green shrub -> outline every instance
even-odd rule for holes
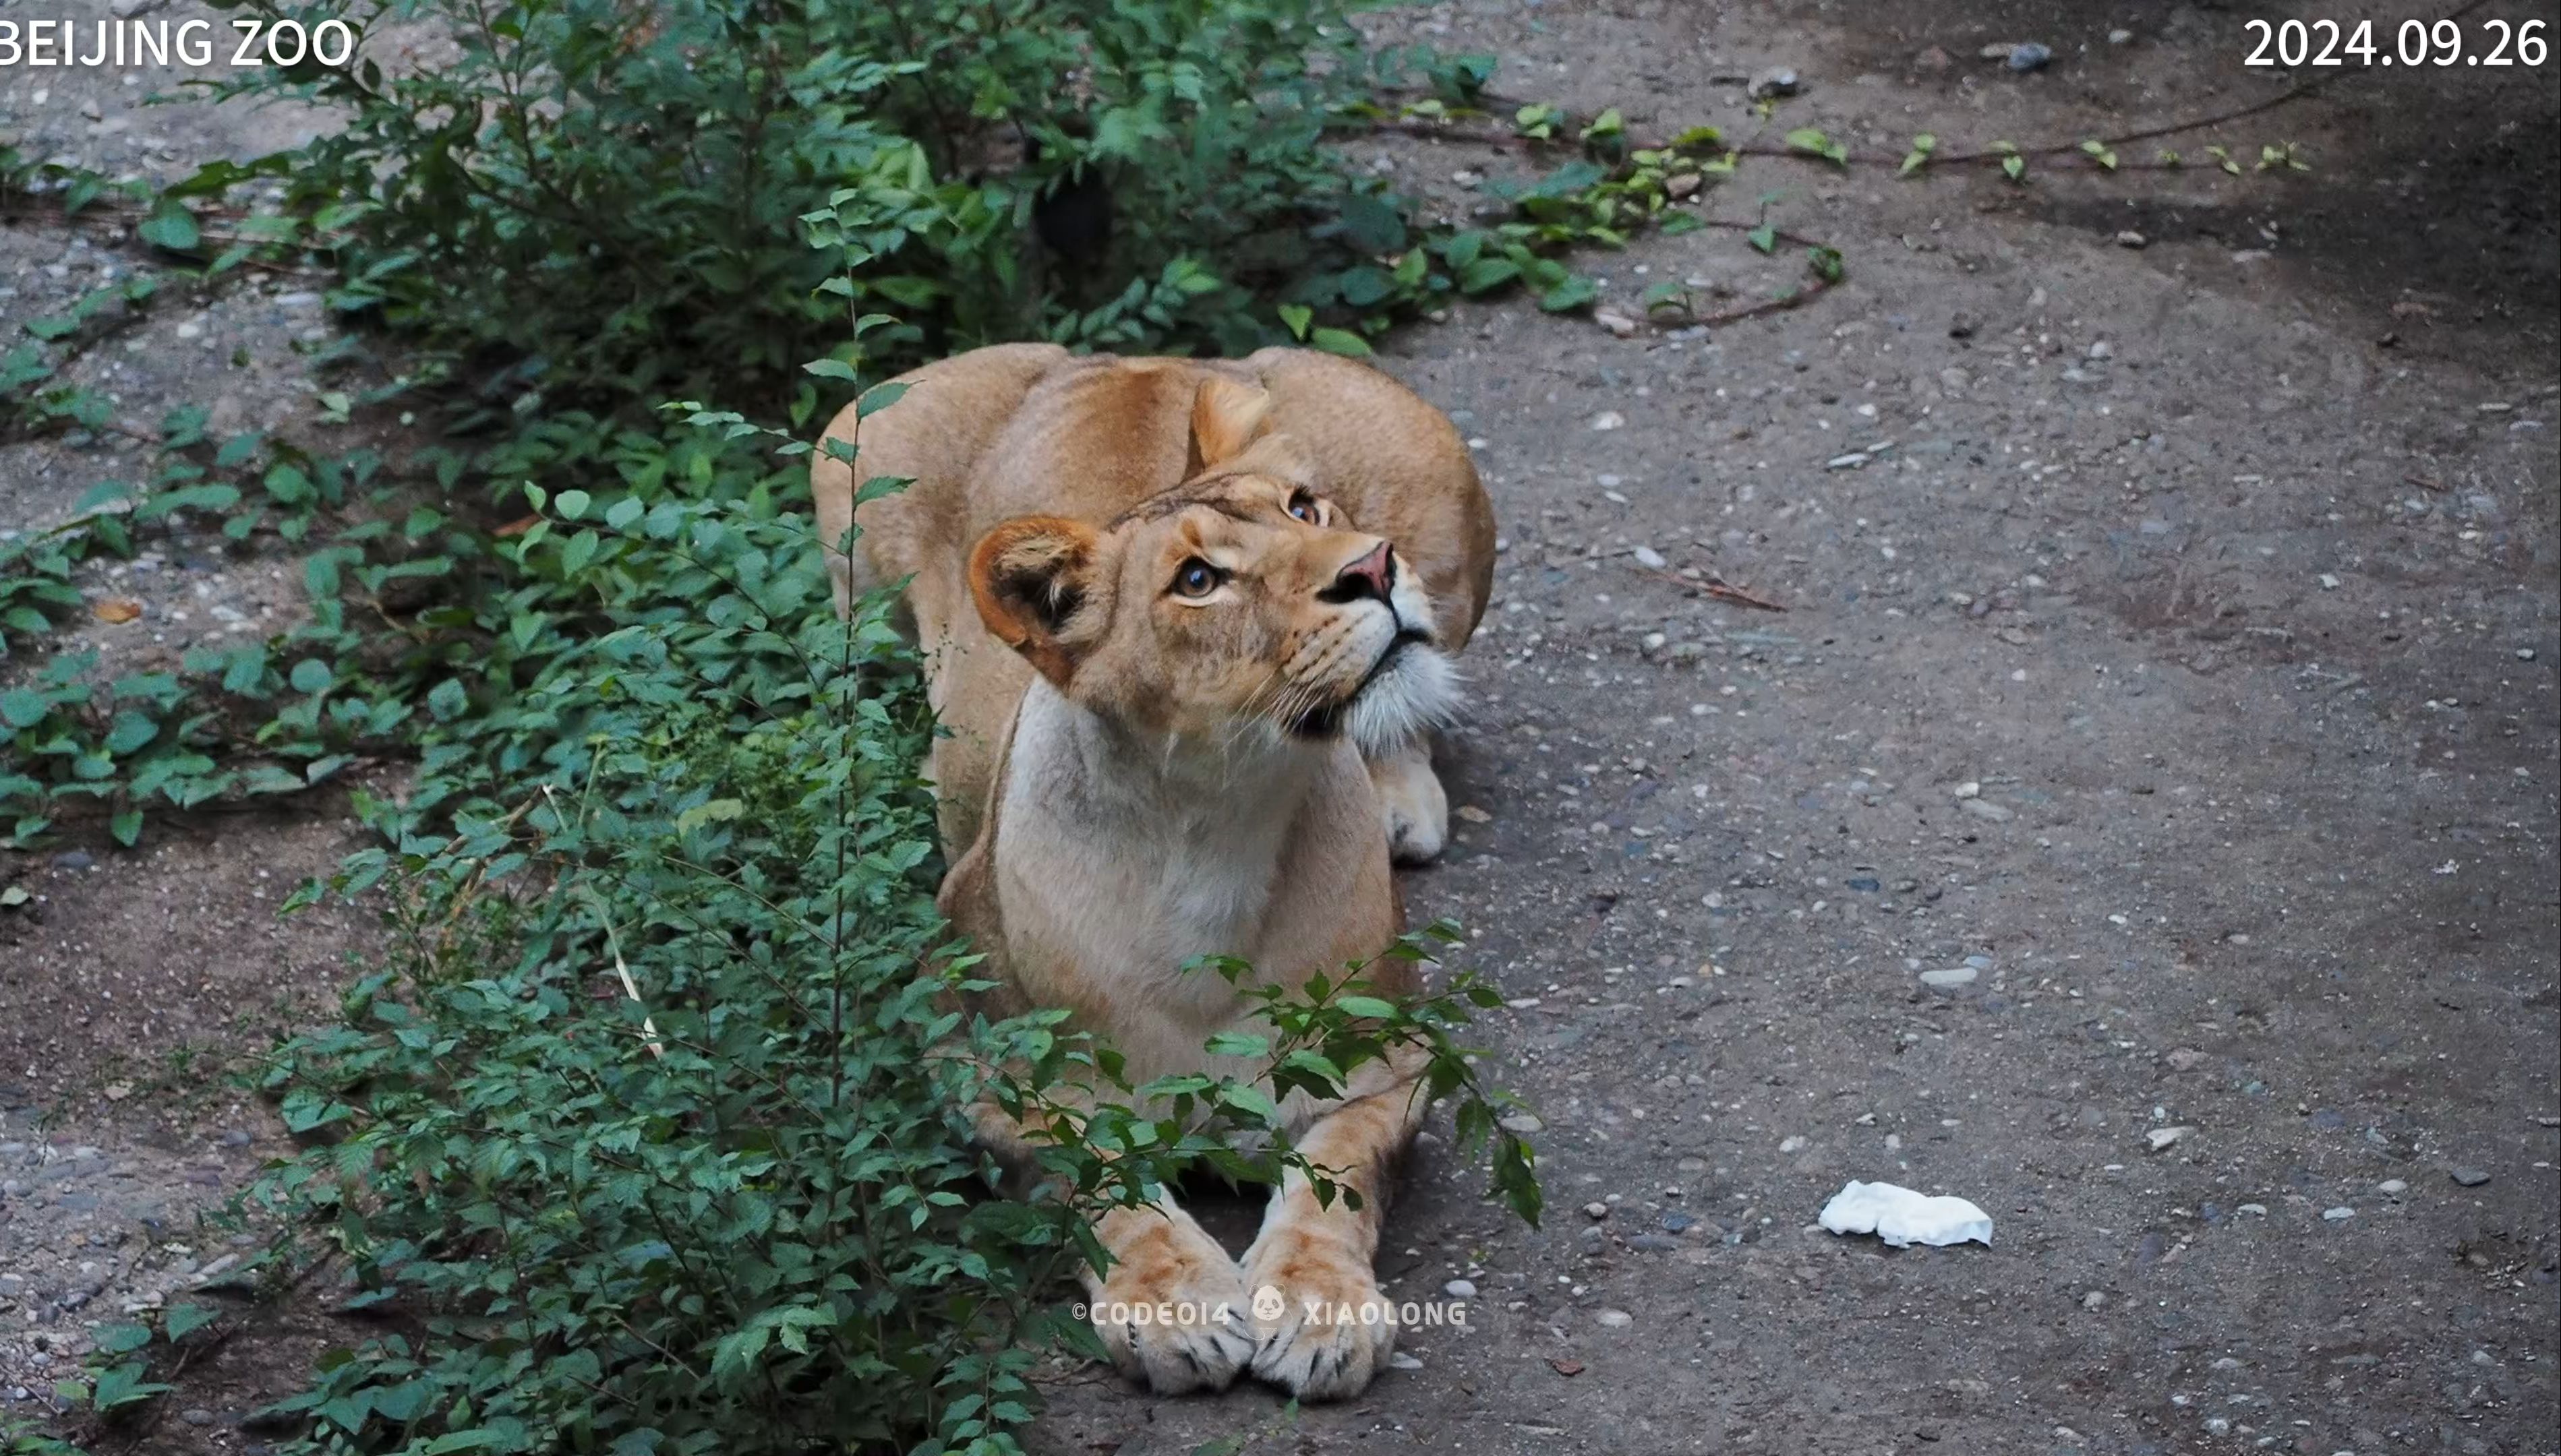
[[[233,90],[304,96],[346,109],[345,125],[265,169],[284,173],[297,211],[326,212],[343,280],[332,299],[406,330],[432,370],[491,413],[707,396],[772,417],[798,390],[800,362],[830,353],[857,312],[909,318],[883,362],[896,365],[1007,338],[1243,349],[1281,337],[1268,301],[1304,281],[1404,247],[1400,207],[1321,144],[1325,126],[1407,62],[1372,58],[1339,0],[379,0],[313,9],[243,0],[252,12],[354,21],[366,34],[423,37],[421,64],[385,69],[365,57],[232,81]],[[849,280],[803,245],[797,220],[820,211],[842,217],[864,262]],[[1481,73],[1438,65],[1453,87]]]
[[[913,652],[892,631],[885,592],[838,624],[805,528],[724,505],[612,506],[569,498],[527,536],[528,550],[589,539],[572,577],[606,592],[617,572],[716,582],[698,611],[631,610],[528,696],[578,724],[575,772],[564,753],[491,795],[427,774],[446,832],[427,832],[416,807],[374,806],[400,842],[352,860],[338,889],[383,888],[397,908],[399,956],[348,993],[343,1024],[283,1046],[263,1078],[293,1129],[324,1142],[268,1175],[258,1199],[345,1257],[358,1307],[392,1322],[381,1337],[325,1359],[314,1386],[278,1409],[309,1422],[295,1452],[1008,1452],[1037,1403],[1023,1375],[1044,1350],[1091,1340],[1055,1303],[1061,1280],[1098,1251],[1084,1229],[1100,1207],[1141,1201],[1195,1163],[1267,1182],[1296,1162],[1283,1143],[1249,1158],[1225,1134],[1267,1128],[1273,1103],[1254,1085],[1173,1078],[1082,1112],[1052,1094],[1064,1079],[1114,1081],[1109,1051],[1058,1033],[1058,1012],[991,1026],[946,1004],[972,963],[936,914],[932,800],[916,769],[931,727]],[[1451,1033],[1493,994],[1465,978],[1418,1005],[1382,1004],[1355,972],[1265,1001],[1276,1082],[1324,1092],[1395,1042],[1429,1050],[1431,1091],[1456,1099],[1462,1134],[1496,1137],[1499,1192],[1534,1217],[1536,1193],[1525,1148],[1500,1132]],[[970,1142],[965,1109],[985,1093],[1057,1130],[1042,1156],[1063,1196],[1029,1205],[995,1197],[996,1169]],[[149,1389],[147,1363],[107,1370],[119,1391]],[[1382,950],[1423,955],[1442,930]]]
[[[258,256],[324,264],[331,304],[389,347],[382,381],[324,380],[327,421],[375,404],[431,401],[448,440],[383,468],[254,433],[208,439],[201,409],[171,415],[145,485],[103,485],[58,530],[0,545],[0,827],[22,845],[92,802],[129,844],[145,809],[322,783],[359,754],[415,759],[404,798],[365,806],[390,846],[352,861],[338,888],[381,888],[402,914],[398,953],[353,989],[344,1024],[283,1047],[267,1078],[294,1126],[324,1143],[276,1170],[259,1194],[297,1234],[335,1248],[382,1335],[327,1359],[311,1391],[286,1403],[304,1452],[1006,1450],[1034,1404],[1021,1376],[1036,1352],[1087,1333],[1051,1312],[1055,1281],[1093,1255],[1084,1219],[1200,1164],[1268,1180],[1293,1160],[1284,1142],[1249,1158],[1223,1137],[1269,1115],[1254,1086],[1186,1077],[1081,1112],[1051,1098],[1059,1079],[1115,1082],[1110,1052],[1057,1033],[1055,1015],[990,1028],[941,1008],[967,961],[931,910],[939,863],[916,764],[931,724],[880,601],[840,625],[803,530],[803,443],[772,451],[869,379],[974,343],[1038,335],[1081,346],[1233,351],[1293,337],[1344,353],[1435,300],[1526,283],[1557,308],[1591,297],[1553,252],[1576,240],[1612,241],[1664,207],[1660,171],[1531,190],[1497,229],[1430,228],[1321,144],[1383,84],[1420,79],[1454,102],[1486,79],[1485,62],[1369,53],[1331,0],[386,0],[348,17],[418,44],[414,65],[252,75],[231,90],[334,104],[345,124],[292,154],[217,165],[132,208],[164,262],[215,287]],[[313,615],[302,627],[116,683],[46,639],[81,600],[80,566],[177,522],[297,548]],[[1418,1006],[1383,1005],[1354,970],[1267,1002],[1276,1081],[1321,1089],[1395,1042],[1421,1045],[1470,1146],[1492,1142],[1496,1195],[1534,1218],[1536,1179],[1449,1038],[1492,993],[1461,978]],[[0,432],[92,435],[112,421],[68,366],[151,302],[137,282],[87,296],[0,356]],[[983,1089],[1056,1130],[1043,1159],[1064,1198],[1035,1206],[996,1200],[959,1110]],[[113,1332],[86,1395],[101,1420],[150,1404],[162,1352],[209,1338],[177,1317]],[[130,195],[0,148],[0,190],[39,183],[66,212]],[[271,182],[281,210],[241,213],[226,201]],[[1382,951],[1415,958],[1450,936],[1442,927]]]

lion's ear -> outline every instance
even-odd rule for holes
[[[1101,536],[1082,522],[1053,517],[1024,517],[1004,523],[984,535],[972,551],[967,577],[978,612],[988,631],[1018,652],[1053,683],[1065,688],[1075,669],[1075,655],[1065,640],[1072,622],[1090,608]]]
[[[1271,404],[1271,396],[1260,387],[1213,375],[1198,388],[1192,410],[1188,477],[1232,461],[1265,429]]]

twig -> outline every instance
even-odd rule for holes
[[[1718,599],[1773,612],[1785,612],[1789,609],[1777,602],[1758,595],[1744,588],[1711,577],[1698,584],[1705,593]]]
[[[1838,270],[1828,273],[1813,269],[1810,283],[1768,300],[1703,315],[1683,305],[1674,316],[1678,326],[1721,327],[1774,313],[1793,310],[1825,293],[1843,279]],[[1829,244],[1774,227],[1768,231],[1774,243],[1784,243],[1821,252],[1839,253]],[[1714,219],[1697,218],[1699,227],[1735,232],[1758,233],[1765,225]],[[1646,323],[1656,322],[1655,313],[1670,310],[1648,310]]]
[[[600,925],[606,937],[614,968],[626,997],[633,1003],[644,1007],[642,1035],[643,1044],[654,1057],[664,1058],[664,1049],[619,946],[618,938],[609,913],[600,896],[588,887],[580,886],[596,910]],[[542,793],[557,817],[560,812],[552,786],[547,783],[541,785]]]
[[[1681,575],[1668,569],[1637,565],[1634,569],[1687,589],[1696,590],[1716,599],[1771,612],[1785,612],[1789,609],[1782,604],[1711,574],[1695,579]]]

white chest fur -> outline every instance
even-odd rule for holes
[[[1244,1007],[1231,984],[1212,970],[1182,971],[1186,960],[1202,954],[1235,956],[1265,968],[1284,948],[1274,944],[1275,906],[1307,797],[1340,747],[1259,735],[1249,742],[1211,746],[1137,741],[1036,680],[1026,695],[1015,727],[995,852],[1009,962],[1034,1003],[1069,1006],[1130,1058],[1133,1074],[1199,1066],[1204,1037],[1235,1022]]]

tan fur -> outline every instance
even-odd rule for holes
[[[864,424],[855,468],[823,459],[813,474],[823,535],[841,540],[856,476],[909,475],[914,487],[865,505],[854,559],[830,554],[841,592],[904,577],[938,709],[952,729],[933,764],[955,857],[940,902],[1000,988],[991,1011],[1059,1006],[1124,1055],[1132,1082],[1174,1072],[1259,1075],[1258,1065],[1209,1057],[1203,1044],[1220,1031],[1267,1031],[1225,979],[1179,969],[1192,955],[1232,954],[1283,986],[1376,956],[1402,927],[1381,790],[1441,803],[1419,728],[1447,692],[1444,659],[1473,630],[1490,580],[1492,517],[1462,448],[1445,418],[1381,375],[1329,357],[1271,350],[1235,364],[1076,359],[1036,345],[981,351],[917,372],[907,398]],[[1306,1157],[1360,1197],[1321,1207],[1303,1177],[1283,1185],[1240,1264],[1172,1203],[1110,1213],[1095,1227],[1113,1264],[1088,1283],[1097,1304],[1189,1301],[1232,1309],[1236,1324],[1099,1324],[1120,1368],[1162,1391],[1223,1386],[1244,1369],[1307,1398],[1340,1398],[1365,1388],[1394,1345],[1394,1325],[1316,1316],[1380,1299],[1372,1269],[1392,1165],[1424,1114],[1415,1057],[1361,1067],[1340,1101],[1284,1103],[1283,1118]],[[1368,975],[1391,997],[1420,989],[1411,963],[1384,959]],[[981,1108],[982,1134],[1001,1151],[1019,1139]],[[1251,1312],[1265,1285],[1282,1301],[1277,1318]]]
[[[1445,416],[1390,378],[1364,365],[1311,351],[1271,349],[1234,362],[1077,357],[1054,345],[1006,345],[974,351],[904,375],[905,398],[858,428],[850,406],[830,424],[826,436],[858,444],[854,466],[821,455],[811,471],[817,521],[842,609],[851,592],[911,577],[907,600],[920,646],[939,664],[930,693],[949,737],[938,744],[930,770],[942,792],[944,840],[955,848],[973,841],[997,743],[1033,669],[982,630],[965,584],[966,554],[987,531],[1017,516],[1054,515],[1097,525],[1200,472],[1193,419],[1204,399],[1265,397],[1257,426],[1294,440],[1326,495],[1350,521],[1389,540],[1424,578],[1446,651],[1455,656],[1471,636],[1491,587],[1494,517],[1462,441]],[[1422,743],[1374,764],[1394,834],[1410,841],[1400,859],[1431,859],[1446,834],[1446,807]],[[917,484],[861,508],[861,539],[851,559],[833,550],[853,523],[857,478],[911,478]]]

